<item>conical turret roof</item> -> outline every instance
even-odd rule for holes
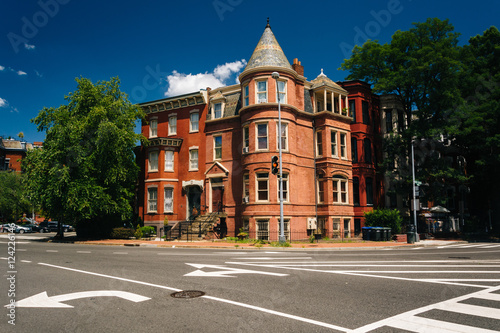
[[[268,21],[267,25],[251,57],[246,66],[245,71],[251,69],[258,67],[270,66],[275,67],[283,67],[288,69],[292,69],[292,68],[279,44],[276,39],[272,31]]]

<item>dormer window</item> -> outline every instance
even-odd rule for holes
[[[214,119],[218,119],[222,117],[222,103],[218,103],[214,104],[213,112],[214,114]]]
[[[267,103],[267,80],[261,80],[263,81],[258,81],[256,82],[257,88],[257,99],[258,103]]]

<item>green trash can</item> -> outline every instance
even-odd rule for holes
[[[383,240],[382,237],[382,229],[384,228],[379,227],[375,227],[370,231],[372,231],[372,235],[371,239],[375,241],[379,241]]]

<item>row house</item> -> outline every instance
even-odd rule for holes
[[[33,149],[41,148],[43,146],[42,142],[36,142],[30,143],[25,141],[21,141],[12,139],[6,139],[0,138],[0,171],[12,171],[21,172],[21,165],[22,159],[24,159],[28,150]]]
[[[272,172],[271,159],[279,154],[279,138],[278,109],[281,109],[281,131],[284,213],[284,233],[287,239],[304,239],[314,234],[326,237],[349,237],[361,228],[363,210],[377,205],[379,187],[375,173],[375,150],[377,125],[372,122],[378,109],[378,100],[362,82],[335,83],[322,72],[310,82],[304,76],[304,68],[297,58],[290,64],[268,24],[236,85],[204,90],[194,93],[141,104],[147,115],[147,120],[142,127],[142,132],[150,141],[148,146],[141,147],[139,158],[142,168],[138,193],[139,213],[146,225],[162,226],[166,218],[171,223],[188,219],[197,214],[214,216],[227,227],[227,235],[234,236],[242,229],[248,232],[251,238],[277,240],[280,226],[279,178]],[[354,100],[360,118],[366,101],[369,105],[370,125],[353,122],[352,106]],[[370,160],[360,159],[353,153],[363,151],[365,140],[370,140]],[[353,141],[359,142],[359,150],[352,150]],[[368,190],[360,184],[368,184],[370,177],[372,189]]]

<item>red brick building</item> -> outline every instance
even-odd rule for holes
[[[190,218],[193,212],[201,215],[200,219],[213,223],[217,220],[227,225],[227,234],[234,237],[242,227],[254,239],[278,240],[280,210],[278,177],[271,171],[271,158],[278,155],[278,93],[282,120],[282,157],[285,236],[289,239],[305,239],[313,233],[328,237],[349,237],[360,229],[363,210],[377,205],[379,187],[375,175],[375,148],[371,150],[372,161],[355,159],[353,169],[352,140],[371,140],[370,147],[375,144],[378,125],[367,125],[355,123],[349,113],[350,103],[355,103],[360,118],[365,101],[369,103],[370,120],[377,121],[378,100],[362,82],[335,83],[322,73],[310,82],[304,76],[304,69],[297,59],[290,65],[268,24],[244,71],[239,76],[239,85],[204,90],[194,93],[141,104],[147,114],[148,122],[143,124],[142,133],[152,141],[149,146],[141,148],[139,159],[143,168],[138,191],[138,210],[146,225],[162,227],[166,216],[171,225]],[[366,189],[360,185],[358,190],[352,186],[354,177],[365,184],[371,178],[373,182],[371,203],[367,201]],[[271,77],[276,71],[280,78]],[[360,196],[357,203],[353,194]]]
[[[41,148],[43,143],[39,142],[29,143],[28,142],[11,139],[4,139],[0,138],[0,170],[8,170],[12,171],[21,172],[21,161],[26,155],[27,150],[35,148]]]

